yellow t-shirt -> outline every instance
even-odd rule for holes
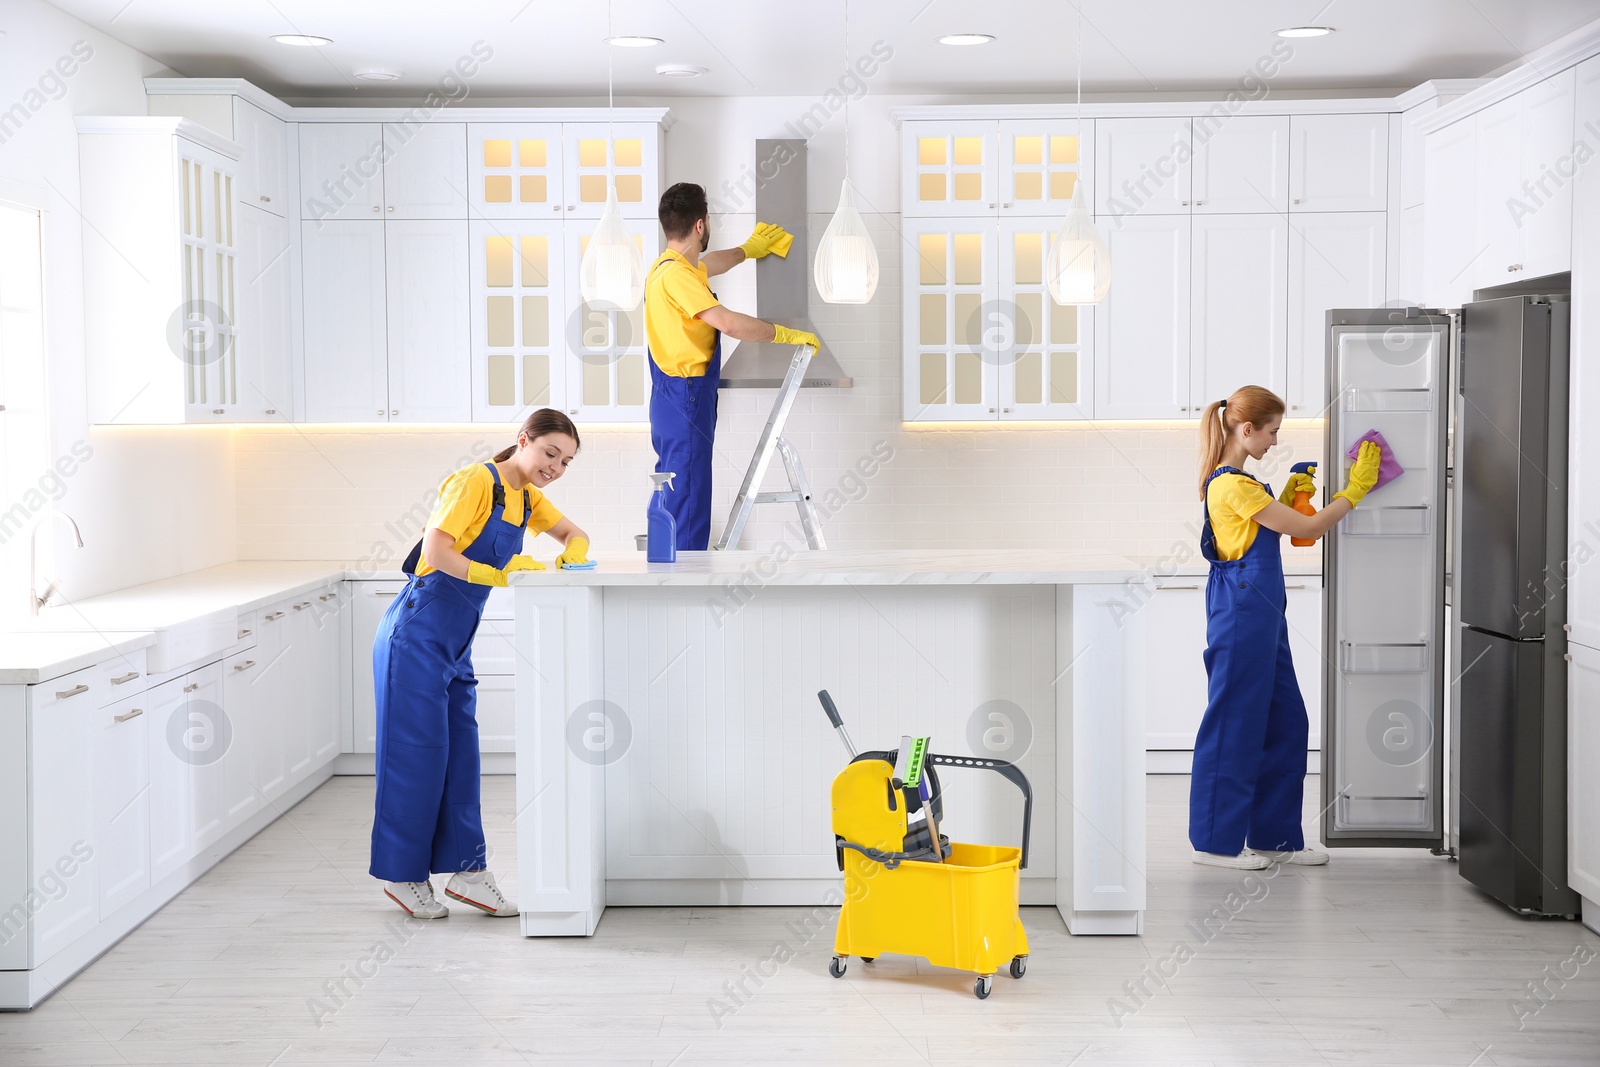
[[[716,329],[695,316],[720,303],[710,290],[704,263],[691,266],[681,253],[668,249],[652,266],[647,278],[645,301],[645,322],[649,352],[664,374],[680,377],[696,377],[705,375],[710,362]]]
[[[1274,500],[1259,482],[1239,474],[1222,474],[1212,479],[1207,489],[1206,503],[1219,557],[1224,560],[1239,560],[1250,548],[1260,527],[1253,517]]]
[[[450,474],[441,486],[439,498],[427,523],[428,528],[437,528],[453,536],[456,551],[462,551],[473,542],[484,529],[492,511],[494,480],[489,470],[480,462]],[[563,516],[539,490],[530,486],[527,491],[531,505],[528,532],[537,535],[559,523]],[[523,493],[506,486],[502,520],[515,525],[522,521]],[[422,576],[436,569],[420,559],[415,574]]]

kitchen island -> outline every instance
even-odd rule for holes
[[[1147,667],[1136,636],[1143,602],[1136,590],[1152,569],[1126,557],[1065,552],[797,551],[681,553],[676,564],[647,564],[641,556],[602,561],[597,570],[515,574],[517,827],[522,931],[527,936],[592,935],[606,906],[819,905],[838,901],[839,876],[830,824],[829,783],[848,758],[818,704],[817,690],[830,691],[859,750],[896,748],[902,734],[931,735],[933,752],[1011,760],[1029,775],[1034,797],[1029,867],[1022,872],[1022,903],[1055,905],[1073,934],[1138,934],[1145,905],[1145,738],[1143,716],[1124,694]],[[1000,776],[951,768],[943,773],[944,831],[954,840],[1017,845],[1023,832],[1021,798]]]

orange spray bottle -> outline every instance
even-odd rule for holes
[[[1295,494],[1291,507],[1302,514],[1310,516],[1316,514],[1317,510],[1311,503],[1312,493],[1304,491]],[[1317,462],[1309,461],[1292,465],[1291,473],[1304,473],[1314,478],[1317,470]],[[1296,537],[1291,537],[1291,545],[1299,547],[1307,547],[1316,544],[1315,539]]]

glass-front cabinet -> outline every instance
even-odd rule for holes
[[[915,121],[903,123],[902,213],[908,217],[1064,214],[1079,180],[1087,181],[1091,172],[1087,149],[1092,141],[1092,122],[1053,120],[991,120]]]
[[[620,208],[626,217],[655,219],[661,189],[659,124],[652,122],[625,121],[613,123],[585,122],[468,123],[468,189],[474,218],[599,218],[606,201],[608,184],[614,183]]]

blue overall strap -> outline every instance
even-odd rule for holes
[[[1200,540],[1202,555],[1209,563],[1222,562],[1216,552],[1214,531],[1212,527],[1209,512],[1208,494],[1210,483],[1222,474],[1236,474],[1258,482],[1267,488],[1270,496],[1270,489],[1257,479],[1238,468],[1230,466],[1222,466],[1215,469],[1207,478],[1202,490],[1203,523]]]

